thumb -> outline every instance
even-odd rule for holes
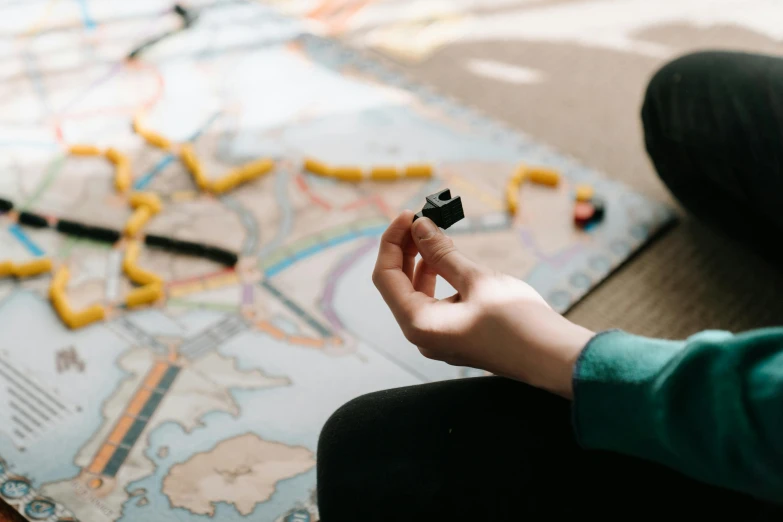
[[[454,287],[459,293],[466,293],[470,285],[481,271],[478,265],[466,257],[456,249],[451,238],[445,235],[433,221],[425,216],[414,221],[411,230],[414,241],[424,262]]]

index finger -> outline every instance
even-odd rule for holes
[[[407,321],[417,306],[430,300],[427,295],[415,291],[411,278],[404,272],[406,249],[409,244],[410,231],[413,215],[412,211],[405,211],[392,222],[382,236],[378,256],[373,274],[373,281],[398,322]]]

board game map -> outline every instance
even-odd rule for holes
[[[150,222],[148,232],[207,242],[241,253],[237,268],[144,249],[139,263],[165,278],[165,302],[136,312],[115,309],[107,321],[73,332],[62,325],[47,299],[48,277],[0,281],[0,496],[30,521],[222,520],[315,521],[315,449],[320,428],[335,408],[361,394],[380,389],[481,374],[425,359],[403,337],[369,280],[378,240],[389,221],[402,209],[420,210],[425,196],[446,187],[462,197],[467,218],[447,231],[461,249],[476,260],[529,281],[558,311],[565,311],[674,219],[671,211],[530,138],[408,79],[387,65],[310,31],[299,19],[251,2],[192,2],[200,17],[195,26],[155,45],[134,62],[124,60],[130,48],[177,23],[167,1],[91,2],[90,9],[32,1],[6,7],[3,29],[16,35],[3,44],[0,195],[38,212],[121,228],[130,212],[112,189],[111,166],[102,160],[66,156],[64,147],[73,142],[117,147],[133,158],[134,188],[158,193],[165,209]],[[113,303],[131,287],[120,271],[120,249],[19,226],[0,217],[0,259],[19,261],[45,255],[67,265],[72,275],[68,293],[74,304]],[[200,193],[176,157],[148,146],[131,129],[131,118],[143,109],[152,128],[181,142],[190,141],[211,173],[260,157],[274,157],[278,164],[272,174],[220,197]],[[301,168],[304,157],[351,165],[433,163],[434,179],[349,184],[310,175]],[[556,189],[528,185],[522,189],[519,213],[511,219],[505,210],[503,194],[508,179],[520,162],[559,169],[564,179]],[[573,187],[590,183],[607,202],[606,220],[585,232],[572,225]],[[439,295],[453,291],[441,281]]]

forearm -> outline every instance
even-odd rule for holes
[[[476,351],[477,356],[470,366],[482,368],[496,375],[514,379],[570,400],[573,396],[573,373],[577,359],[587,343],[596,334],[568,320],[551,308],[543,299],[526,299],[515,306],[501,306],[487,314],[492,318],[484,329],[482,345],[497,347],[496,350],[481,349]]]
[[[705,332],[686,341],[677,342],[647,339],[617,331],[600,334],[591,340],[580,356],[574,374],[574,424],[580,443],[587,448],[615,451],[659,462],[700,480],[779,502],[783,500],[783,419],[780,414],[783,401],[783,329],[772,329],[735,336],[720,332]]]

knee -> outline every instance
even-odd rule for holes
[[[321,430],[318,443],[317,458],[319,473],[327,468],[332,461],[338,461],[345,456],[340,455],[345,447],[350,448],[351,444],[346,440],[357,437],[357,431],[362,425],[360,419],[369,399],[366,395],[354,399],[341,406],[331,415]]]
[[[323,427],[319,437],[317,453],[317,492],[319,509],[323,520],[340,520],[345,507],[352,504],[351,497],[362,493],[362,484],[366,479],[365,475],[369,470],[363,468],[362,463],[366,458],[374,439],[372,424],[373,411],[377,401],[377,392],[353,399],[342,406],[331,415]]]
[[[665,64],[654,73],[647,86],[642,107],[642,118],[646,140],[649,146],[650,140],[669,135],[677,128],[677,109],[686,109],[688,97],[693,98],[699,95],[694,86],[704,86],[716,60],[724,53],[710,52],[697,52],[682,56]]]
[[[736,52],[724,51],[702,51],[684,55],[667,63],[655,72],[647,86],[642,107],[642,119],[648,146],[662,137],[676,141],[680,141],[686,133],[701,130],[700,125],[706,125],[711,108],[719,94],[714,87],[716,78],[720,78],[725,81],[727,73],[732,77],[741,76],[749,61],[763,63],[763,57]]]

